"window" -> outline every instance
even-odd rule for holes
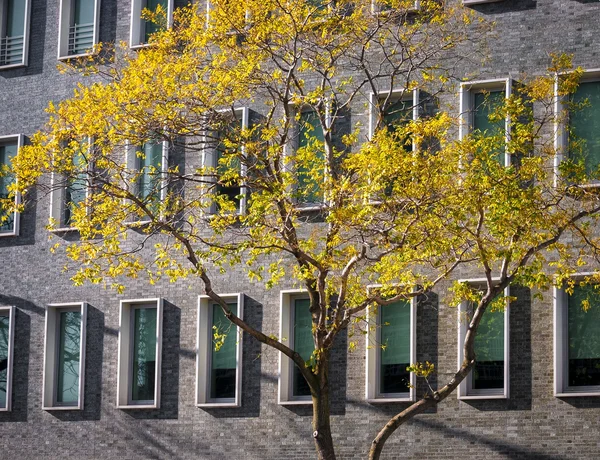
[[[14,334],[15,322],[15,307],[0,307],[0,411],[11,411],[12,407],[12,389],[13,367]]]
[[[60,9],[59,38],[59,45],[58,58],[62,59],[86,55],[90,54],[94,45],[98,44],[99,26],[100,0],[61,0]]]
[[[51,213],[51,218],[55,227],[54,231],[62,231],[75,230],[74,225],[73,216],[77,208],[85,205],[85,201],[89,192],[90,179],[88,174],[90,166],[88,162],[89,157],[86,151],[82,150],[76,151],[73,157],[74,172],[73,177],[65,178],[55,173],[52,176],[52,182],[51,203],[50,207]]]
[[[507,399],[509,395],[509,305],[507,301],[503,310],[494,310],[487,308],[480,322],[475,339],[474,347],[476,362],[469,375],[459,384],[458,399]],[[458,315],[459,326],[458,347],[458,366],[460,367],[464,358],[464,342],[468,326],[474,310],[474,305],[469,302],[464,302],[459,306]],[[476,280],[466,282],[476,287],[480,285],[483,289],[483,283]],[[510,294],[509,288],[506,288],[503,295],[507,298]]]
[[[460,90],[460,115],[459,138],[463,139],[473,132],[491,136],[503,133],[507,144],[510,131],[510,123],[508,117],[499,122],[493,121],[489,118],[506,99],[510,97],[512,92],[512,79],[491,80],[462,83]],[[507,166],[511,165],[511,159],[505,147],[494,155],[499,163]]]
[[[197,363],[197,390],[196,404],[200,407],[241,407],[242,347],[242,332],[226,318],[220,305],[211,300],[208,296],[199,296],[197,342],[198,346]],[[243,319],[243,294],[225,294],[221,296],[227,303],[230,310],[239,317]],[[225,335],[224,340],[215,343],[215,333],[220,336]]]
[[[237,176],[244,178],[246,167],[235,158],[228,161],[227,156],[232,153],[236,153],[237,148],[241,148],[243,156],[245,147],[236,145],[228,146],[228,139],[236,140],[240,138],[239,131],[249,129],[249,110],[245,107],[234,109],[234,119],[229,123],[225,122],[222,129],[211,131],[204,140],[205,146],[203,153],[203,163],[206,167],[215,168],[216,182],[212,192],[219,195],[223,195],[229,200],[234,202],[239,214],[245,212],[248,196],[248,189],[239,181],[226,179],[227,173],[234,169]],[[215,214],[219,211],[217,203],[212,203],[209,213]]]
[[[374,315],[374,321],[369,320],[369,327],[367,333],[366,385],[366,399],[370,402],[391,402],[414,401],[416,380],[415,375],[407,371],[407,367],[416,362],[416,298],[409,301],[400,301],[384,306],[378,306]]]
[[[43,409],[48,410],[83,409],[86,330],[87,304],[83,303],[48,305],[46,313],[45,349],[44,360],[43,397]]]
[[[305,361],[310,362],[314,349],[314,343],[312,331],[312,317],[309,310],[309,300],[306,293],[300,290],[281,291],[281,309],[280,340],[299,353]],[[288,357],[280,353],[279,374],[279,404],[287,405],[294,404],[311,404],[312,400],[309,386],[297,367]]]
[[[420,115],[419,98],[419,90],[407,91],[400,90],[398,91],[385,91],[377,94],[371,93],[370,98],[370,115],[369,138],[371,139],[374,135],[378,125],[386,127],[390,130],[394,130],[396,126],[401,126],[413,120],[417,120]],[[417,146],[413,145],[412,150]]]
[[[121,301],[120,310],[119,344],[117,384],[117,408],[124,409],[156,409],[160,407],[161,358],[162,348],[162,330],[163,302],[161,298],[151,299],[127,300]]]
[[[587,174],[594,174],[600,165],[600,70],[591,70],[584,73],[574,94],[569,97],[556,97],[556,108],[557,120],[555,146],[557,151],[557,157],[555,163],[557,169],[565,154],[576,161],[582,160]],[[563,116],[570,105],[574,108],[567,116]],[[599,181],[594,179],[590,184],[597,186]],[[556,85],[556,91],[558,95],[558,79]]]
[[[0,0],[0,68],[7,68],[27,65],[28,58],[29,30],[30,11],[31,5],[30,0]]]
[[[154,12],[160,4],[162,10],[167,14],[167,27],[171,27],[173,12],[174,0],[132,0],[131,20],[130,41],[130,47],[137,47],[142,46],[148,43],[151,35],[161,29],[160,25],[142,18],[142,10],[147,9]]]
[[[166,142],[154,141],[150,141],[138,146],[129,146],[127,156],[127,167],[130,173],[131,180],[129,184],[131,193],[147,205],[153,211],[157,211],[158,204],[165,199],[166,191],[166,182],[165,177],[168,166],[168,145]]]
[[[554,331],[554,348],[555,359],[554,363],[555,381],[554,391],[556,397],[600,395],[600,294],[595,285],[583,281],[593,274],[580,274],[574,276],[575,282],[572,293],[568,293],[565,288],[555,288]]]
[[[16,156],[19,148],[23,145],[23,135],[15,135],[11,136],[0,136],[0,198],[9,198],[9,186],[13,183],[14,179],[7,171],[10,166],[12,158]],[[19,215],[17,212],[9,213],[0,209],[0,237],[5,236],[17,236],[19,233]],[[18,194],[15,197],[15,203],[18,204],[20,198]]]

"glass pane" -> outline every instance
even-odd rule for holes
[[[405,125],[412,120],[413,115],[412,100],[400,100],[395,101],[388,105],[383,116],[384,125],[390,130],[394,131],[396,127]]]
[[[132,401],[154,401],[155,381],[156,355],[157,336],[156,332],[157,326],[157,308],[134,308],[133,313],[134,318],[133,325],[134,329],[133,333],[134,337],[132,350],[133,358],[132,380],[131,397]]]
[[[150,35],[156,32],[161,29],[158,24],[153,22],[144,20],[144,37],[143,42],[146,43],[150,40]],[[166,14],[167,10],[167,0],[146,0],[143,4],[143,8],[146,8],[152,11],[156,11],[158,5],[161,5],[162,9]]]
[[[299,131],[298,146],[301,149],[306,148],[310,145],[314,147],[314,141],[316,140],[322,143],[324,139],[322,127],[318,116],[315,111],[305,111],[300,114],[300,118],[298,124]],[[304,165],[299,165],[297,169],[298,181],[298,190],[302,192],[303,196],[302,201],[309,203],[320,202],[322,198],[321,191],[321,185],[309,175],[313,165],[308,166]],[[324,157],[324,152],[321,146],[312,154],[321,161]]]
[[[225,398],[235,398],[235,393],[237,353],[237,327],[230,322],[226,317],[220,305],[213,303],[212,316],[212,333],[216,332],[227,335],[218,351],[212,345],[211,360],[211,371],[210,394],[210,399]],[[237,304],[233,303],[228,303],[228,307],[233,313],[237,315]]]
[[[79,398],[79,386],[80,346],[81,322],[81,313],[78,311],[61,311],[59,314],[59,330],[57,374],[57,387],[56,402],[67,405],[76,405]]]
[[[505,90],[496,90],[494,91],[477,92],[473,94],[473,124],[472,128],[474,133],[478,133],[484,136],[493,136],[502,135],[505,131],[505,120],[503,119],[494,122],[490,120],[490,116],[494,114],[504,102],[505,98]],[[495,160],[504,165],[504,156],[503,152],[499,152],[492,154]]]
[[[77,25],[88,24],[92,24],[94,21],[94,12],[95,0],[74,0],[74,7],[73,24]]]
[[[589,174],[595,171],[600,163],[600,81],[590,82],[581,83],[571,101],[575,104],[583,104],[583,108],[578,108],[570,114],[570,122],[571,134],[575,140],[584,142],[583,151],[575,154],[576,159],[581,154],[585,162],[586,172]]]
[[[241,173],[241,164],[237,157],[227,159],[228,153],[235,153],[235,149],[229,148],[225,145],[225,139],[228,133],[220,132],[216,152],[216,172],[220,179],[229,172],[234,172]],[[241,188],[238,183],[234,181],[217,184],[216,193],[222,195],[226,195],[229,200],[235,202],[238,210],[240,209],[240,200]],[[241,120],[237,118],[230,123],[227,130],[233,135],[240,128]]]
[[[390,393],[401,393],[409,391],[410,374],[406,369],[410,364],[410,301],[401,301],[385,306],[379,306],[380,323],[380,346],[379,351],[380,355],[379,392],[383,394]]]
[[[7,13],[6,24],[6,37],[11,37],[24,36],[25,5],[25,0],[8,0],[6,12]]]
[[[85,171],[86,160],[84,155],[80,152],[75,154],[73,161],[76,168],[82,172],[77,173],[68,183],[65,192],[64,224],[69,226],[72,222],[72,216],[75,209],[85,200],[87,185],[87,175]]]
[[[568,370],[568,386],[579,386],[600,385],[600,305],[598,301],[598,293],[591,285],[585,286],[575,286],[573,294],[569,296],[568,307],[568,357],[569,361]],[[586,312],[582,304],[585,299],[590,301],[590,307]]]
[[[498,310],[494,311],[486,310],[480,322],[474,343],[474,349],[476,358],[476,362],[471,375],[472,381],[472,389],[500,389],[504,388],[504,332],[505,312]]]
[[[6,168],[10,166],[11,160],[17,153],[17,143],[13,144],[8,144],[0,145],[0,198],[8,198],[8,187],[13,181],[13,176],[6,174]],[[14,218],[11,214],[8,219],[0,221],[0,232],[9,232],[13,231]],[[0,213],[4,213],[1,209]],[[3,216],[7,215],[5,212]]]
[[[314,349],[314,343],[312,331],[312,317],[309,310],[310,304],[309,299],[294,299],[294,318],[293,341],[293,349],[298,352],[305,361],[310,361]],[[310,388],[304,377],[296,366],[292,362],[293,368],[293,387],[292,392],[293,396],[310,396]]]
[[[0,315],[0,408],[6,408],[7,400],[7,389],[8,367],[9,345],[9,315]]]
[[[162,142],[147,142],[142,147],[143,156],[138,158],[140,175],[138,181],[138,197],[142,199],[150,198],[153,199],[158,199],[159,195],[161,167],[162,161]]]

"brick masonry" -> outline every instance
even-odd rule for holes
[[[200,286],[194,281],[152,286],[131,282],[123,297],[97,286],[73,287],[61,269],[65,261],[58,255],[51,255],[45,226],[49,212],[49,197],[32,190],[32,202],[22,217],[20,237],[0,239],[0,304],[17,306],[13,400],[13,412],[0,414],[0,459],[208,459],[314,459],[309,410],[277,405],[277,353],[247,338],[243,353],[243,399],[241,408],[204,410],[195,407],[195,364],[196,308]],[[520,289],[511,310],[510,400],[459,402],[453,395],[432,412],[418,417],[397,431],[385,446],[386,458],[452,459],[594,459],[599,457],[600,398],[557,399],[553,396],[552,293],[544,292],[543,300],[535,299],[530,291]],[[549,65],[548,53],[561,50],[574,54],[574,63],[585,68],[600,68],[599,3],[589,0],[506,0],[472,7],[478,14],[497,22],[496,35],[489,37],[490,59],[482,66],[464,67],[465,75],[477,72],[477,80],[540,73]],[[58,1],[32,0],[30,66],[22,69],[0,71],[0,135],[35,132],[44,122],[44,106],[69,96],[77,80],[56,72]],[[157,297],[165,298],[161,410],[125,411],[116,409],[116,373],[119,299]],[[41,410],[45,304],[76,301],[89,301],[85,396],[84,411],[48,412]],[[336,383],[332,425],[340,459],[365,458],[369,443],[376,433],[402,405],[370,405],[364,402],[365,362],[364,346],[350,354],[343,339],[335,352],[332,379]],[[443,304],[445,284],[426,302],[418,306],[418,359],[435,361],[440,371],[438,380],[446,381],[456,367],[456,309]],[[279,290],[266,291],[233,272],[217,278],[217,290],[232,292],[232,287],[246,294],[246,319],[270,335],[279,332]],[[101,41],[128,40],[130,3],[123,0],[102,0]],[[368,127],[367,112],[359,107],[351,120]]]

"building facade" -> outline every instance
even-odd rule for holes
[[[52,254],[46,226],[51,215],[68,227],[69,217],[52,207],[57,198],[32,189],[26,211],[6,224],[0,233],[0,316],[4,341],[4,402],[0,398],[0,459],[72,458],[76,459],[215,458],[251,459],[314,458],[310,407],[303,398],[302,383],[278,353],[249,338],[223,345],[234,361],[213,357],[209,348],[197,344],[209,342],[209,330],[197,326],[217,319],[199,284],[160,282],[153,286],[131,280],[123,295],[99,286],[74,287],[62,267],[68,262],[59,254]],[[544,292],[542,300],[523,287],[510,291],[517,299],[490,330],[501,331],[499,345],[485,355],[477,379],[469,378],[453,397],[399,429],[386,444],[384,458],[449,458],[596,459],[600,454],[600,390],[591,382],[578,382],[570,373],[562,313],[570,300],[562,291]],[[78,78],[56,70],[59,59],[77,56],[96,42],[128,41],[133,48],[145,44],[153,26],[135,18],[147,4],[141,0],[50,1],[38,0],[0,0],[0,161],[4,162],[45,123],[47,103],[70,97]],[[464,0],[465,5],[497,25],[489,38],[490,56],[484,64],[465,64],[464,75],[474,79],[462,85],[461,93],[447,97],[458,111],[468,112],[482,91],[508,93],[516,76],[542,74],[548,66],[550,52],[572,53],[574,64],[587,70],[583,87],[599,117],[600,41],[597,37],[600,3],[582,0]],[[365,344],[351,353],[343,339],[334,350],[332,420],[334,438],[340,458],[366,458],[370,442],[386,421],[405,406],[415,390],[398,389],[381,382],[384,367],[425,360],[437,363],[437,381],[445,382],[454,374],[459,359],[457,310],[442,304],[448,282],[436,288],[437,295],[405,308],[397,317],[407,325],[404,351],[386,360]],[[268,334],[283,334],[302,348],[302,337],[289,325],[301,323],[302,294],[284,283],[269,291],[232,271],[216,279],[215,291],[230,294],[227,298],[250,324]],[[359,105],[352,117],[367,129],[371,122],[369,109]],[[475,115],[463,129],[485,129],[486,119]],[[592,368],[600,357],[591,351],[577,357]],[[76,341],[68,335],[69,321],[75,325]],[[76,363],[75,381],[64,369]],[[162,152],[149,145],[147,159]],[[158,332],[154,342],[142,325]],[[167,1],[169,12],[183,1]],[[77,236],[67,232],[58,236],[67,241]],[[470,279],[468,271],[456,276]],[[586,391],[570,391],[581,385]]]

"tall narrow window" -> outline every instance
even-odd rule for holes
[[[160,396],[160,373],[162,342],[162,299],[157,299],[145,300],[123,301],[121,305],[121,320],[119,334],[119,350],[118,383],[117,399],[119,408],[158,408]]]
[[[153,22],[142,18],[142,11],[145,9],[155,12],[159,6],[166,15],[167,27],[170,27],[172,20],[174,0],[132,0],[131,20],[130,47],[137,47],[142,46],[148,43],[152,34],[163,29],[162,24]]]
[[[459,399],[475,399],[508,398],[509,391],[508,346],[509,329],[508,325],[509,311],[509,306],[507,301],[503,309],[495,309],[487,308],[479,324],[474,342],[475,364],[467,378],[459,386]],[[459,325],[460,331],[458,344],[459,352],[459,367],[462,363],[464,348],[464,341],[468,327],[474,312],[474,305],[469,302],[463,302],[459,309]],[[509,292],[507,287],[503,295],[507,297]]]
[[[197,367],[197,393],[196,404],[201,407],[234,407],[241,406],[241,331],[227,319],[220,305],[216,303],[206,296],[200,296],[198,307],[198,344]],[[242,319],[243,311],[243,294],[226,294],[220,295],[227,303],[229,310]]]
[[[15,311],[14,307],[0,307],[0,411],[10,411],[12,407],[12,380],[14,329],[14,319]]]
[[[76,304],[64,304],[48,305],[46,313],[46,328],[44,372],[43,407],[46,410],[76,409],[83,410],[83,401],[85,349],[85,338],[87,307],[87,303],[78,303]]]
[[[143,200],[149,198],[155,200],[159,199],[160,195],[160,182],[162,174],[163,152],[163,142],[145,142],[137,155],[138,164],[136,169],[140,172],[137,183],[137,196]]]
[[[10,173],[9,169],[13,159],[17,154],[19,148],[22,142],[21,136],[8,136],[0,137],[0,198],[6,199],[10,196],[9,187],[13,182],[14,178]],[[0,209],[0,236],[14,236],[18,234],[19,228],[19,217],[18,213]],[[15,196],[15,203],[18,202],[18,196]]]
[[[9,67],[27,65],[28,36],[29,32],[29,20],[30,0],[0,0],[0,67]]]
[[[322,126],[317,113],[313,110],[304,110],[300,113],[298,122],[297,161],[297,187],[298,201],[303,204],[317,204],[323,202],[323,192],[321,184],[322,180],[322,167],[318,166],[323,163],[324,157],[323,143],[324,139]]]
[[[314,349],[314,341],[312,331],[312,316],[309,310],[310,304],[309,299],[294,299],[293,304],[294,315],[293,332],[293,349],[298,352],[305,362],[310,362]],[[292,368],[292,397],[297,398],[309,397],[311,394],[309,385],[297,366],[295,364]]]
[[[595,173],[600,165],[600,81],[583,81],[578,87],[576,91],[571,98],[574,109],[569,117],[569,154],[576,160],[582,159],[588,175]]]
[[[62,58],[85,55],[91,52],[94,45],[98,43],[99,0],[61,0],[61,8],[59,42],[59,59]]]
[[[505,101],[512,93],[512,79],[505,79],[470,82],[461,84],[460,97],[460,118],[459,137],[463,139],[470,134],[476,134],[487,137],[500,136],[504,138],[501,146],[492,154],[494,159],[502,165],[510,165],[510,156],[506,149],[510,126],[508,117],[496,120],[498,110],[500,110]]]
[[[366,395],[367,400],[373,403],[391,401],[410,401],[414,399],[415,376],[406,369],[416,361],[416,300],[411,301],[400,301],[384,306],[378,306],[373,320],[369,319],[369,328],[367,334]],[[372,317],[371,312],[368,317]]]

